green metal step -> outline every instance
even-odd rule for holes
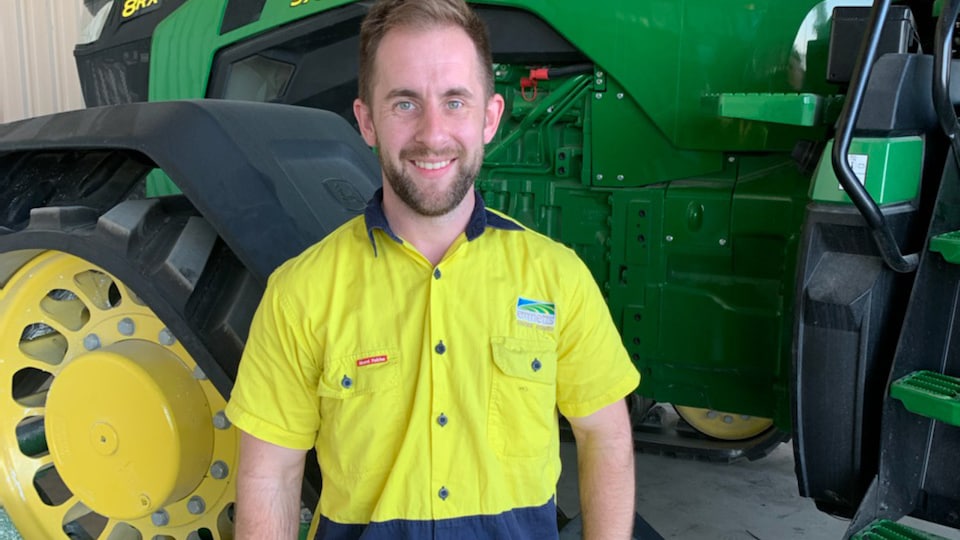
[[[892,384],[890,393],[891,397],[902,401],[906,409],[916,414],[935,419],[956,426],[960,426],[960,379],[950,376],[925,370],[921,370],[903,377]]]
[[[943,537],[928,532],[917,530],[905,525],[887,520],[879,520],[873,522],[860,532],[853,536],[851,540],[948,540]]]
[[[705,111],[720,117],[753,120],[808,127],[834,122],[843,99],[839,96],[824,96],[808,93],[787,94],[783,93],[720,93],[706,95],[701,100]]]
[[[960,231],[953,231],[947,233],[941,234],[931,238],[929,249],[942,255],[945,260],[953,264],[960,264]]]

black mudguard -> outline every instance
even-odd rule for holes
[[[855,513],[879,467],[881,414],[886,392],[886,385],[913,281],[913,274],[898,274],[885,265],[869,229],[854,206],[812,202],[807,208],[799,261],[794,334],[792,393],[796,470],[801,496],[813,498],[820,510],[849,518]],[[924,136],[925,148],[920,195],[916,201],[886,206],[881,210],[905,254],[921,250],[942,170],[945,147],[931,102],[934,58],[919,54],[886,54],[874,64],[856,125],[856,137],[885,137],[912,134]]]
[[[814,499],[820,510],[845,517],[853,515],[877,469],[881,414],[885,386],[913,275],[898,274],[886,267],[861,216],[853,206],[810,204],[808,208],[802,243],[794,343],[793,390],[794,450],[800,495]],[[885,209],[886,220],[894,228],[902,245],[918,221],[916,208],[908,204]]]
[[[25,152],[102,149],[125,149],[138,153],[164,171],[211,225],[257,280],[264,282],[272,270],[359,213],[381,183],[377,159],[357,133],[340,116],[324,111],[284,105],[208,100],[127,104],[61,113],[0,126],[0,154],[6,157]],[[57,182],[56,177],[42,180]]]

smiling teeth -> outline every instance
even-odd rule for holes
[[[435,162],[414,161],[415,165],[420,168],[428,170],[434,170],[443,168],[450,164],[452,160],[445,160],[447,161]]]

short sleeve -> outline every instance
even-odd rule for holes
[[[297,449],[309,449],[314,446],[319,425],[319,401],[316,390],[319,379],[319,358],[309,325],[301,307],[288,300],[284,288],[284,281],[275,274],[271,278],[254,317],[226,412],[232,423],[242,430],[258,438],[280,446]]]
[[[560,412],[567,417],[584,417],[625,397],[639,386],[640,374],[631,361],[601,293],[586,266],[577,258],[570,291],[562,313],[558,311],[559,332],[558,347],[557,401]]]

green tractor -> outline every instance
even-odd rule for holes
[[[477,186],[486,204],[573,248],[593,272],[643,380],[631,402],[637,449],[714,460],[757,459],[792,437],[799,490],[827,513],[852,518],[848,536],[908,530],[893,522],[906,514],[960,528],[960,470],[951,463],[960,444],[960,350],[952,342],[960,299],[960,198],[956,104],[960,102],[960,79],[952,79],[954,31],[960,0],[868,4],[859,0],[714,2],[710,0],[557,1],[547,0],[480,0],[472,3],[491,31],[497,91],[507,100],[502,129],[489,146]],[[75,50],[87,109],[0,125],[0,377],[12,394],[0,401],[0,501],[27,539],[231,539],[238,436],[223,413],[254,310],[270,271],[361,211],[379,184],[379,164],[354,127],[359,25],[371,2],[340,0],[87,0],[99,26],[98,39]],[[315,505],[321,477],[314,462],[304,481],[304,508]],[[673,405],[679,415],[666,417],[657,403]]]

